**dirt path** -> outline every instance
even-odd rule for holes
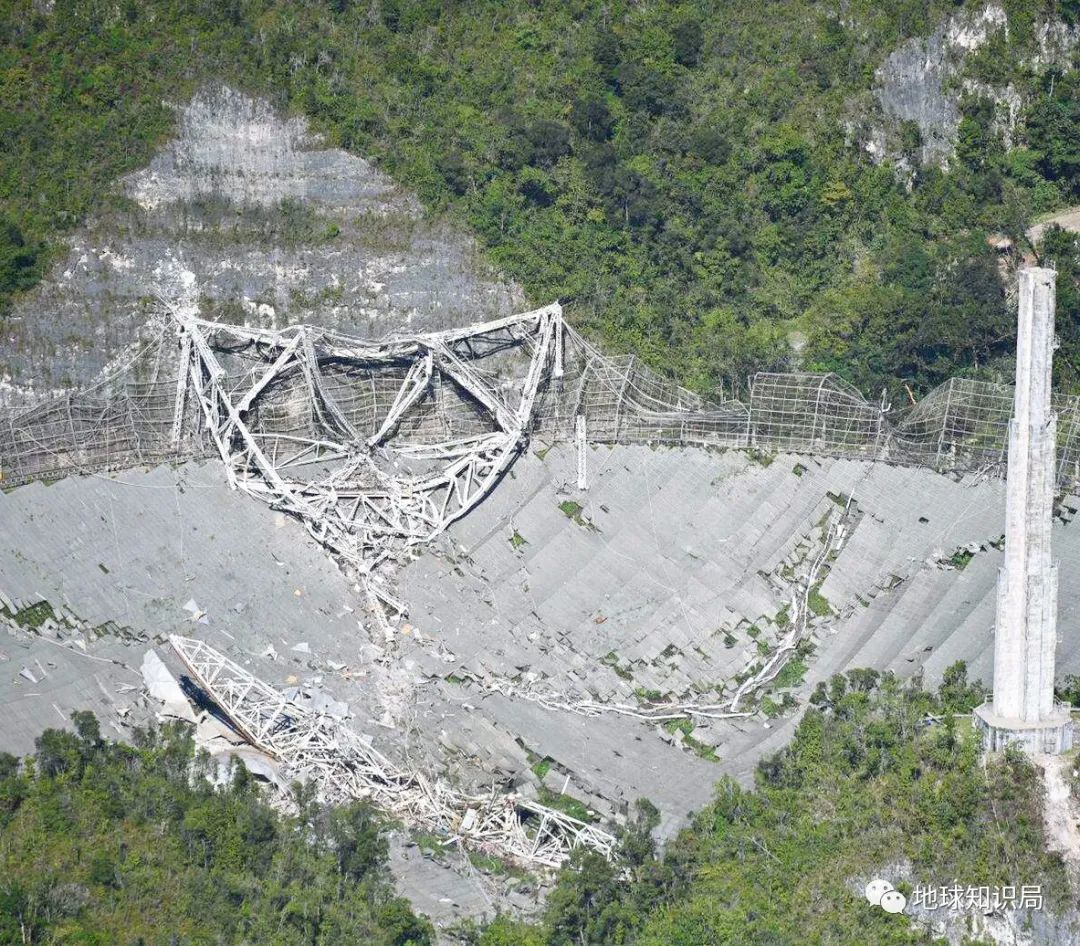
[[[1056,223],[1064,229],[1071,232],[1080,232],[1080,206],[1068,208],[1045,218],[1032,226],[1027,231],[1027,236],[1032,245],[1037,245],[1046,229],[1051,225]]]
[[[1043,769],[1046,789],[1046,795],[1043,814],[1049,848],[1062,854],[1074,885],[1080,880],[1080,806],[1070,793],[1069,779],[1073,766],[1077,765],[1077,757],[1071,753],[1067,755],[1037,756],[1034,761]]]

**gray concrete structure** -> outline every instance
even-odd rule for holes
[[[276,687],[346,709],[349,724],[397,763],[437,774],[462,791],[489,788],[574,795],[606,821],[645,796],[659,805],[667,838],[710,798],[721,775],[751,782],[757,761],[787,744],[799,717],[791,703],[780,717],[696,718],[692,736],[616,712],[574,712],[574,701],[616,707],[659,694],[667,701],[730,700],[738,680],[777,650],[786,632],[794,586],[826,547],[826,534],[843,512],[845,533],[817,587],[802,681],[794,673],[759,694],[804,704],[817,682],[856,666],[921,676],[932,687],[956,660],[966,660],[971,678],[991,681],[996,577],[1004,558],[1005,483],[994,473],[1003,454],[1011,393],[1007,387],[957,379],[925,399],[893,429],[878,407],[831,379],[805,375],[760,378],[743,427],[762,453],[685,446],[710,442],[669,410],[686,395],[655,383],[634,361],[604,358],[563,384],[588,413],[587,491],[578,486],[579,450],[543,423],[495,490],[401,571],[399,589],[411,612],[389,641],[371,631],[364,596],[297,521],[227,487],[221,465],[148,458],[139,468],[108,475],[39,437],[58,464],[82,473],[47,486],[38,481],[0,494],[0,751],[31,752],[42,729],[65,724],[74,709],[91,709],[122,739],[164,710],[139,671],[150,647],[181,676],[163,643],[169,633],[200,638]],[[110,214],[74,236],[71,256],[15,313],[19,324],[4,346],[0,399],[22,404],[55,389],[84,383],[120,360],[151,295],[164,290],[177,261],[197,274],[204,313],[262,328],[303,321],[366,336],[445,328],[521,310],[521,293],[484,267],[471,242],[430,221],[367,162],[319,147],[298,122],[272,122],[261,103],[212,89],[182,111],[179,140],[126,182],[133,225]],[[482,876],[466,858],[431,858],[398,836],[391,857],[401,890],[439,924],[504,908],[511,878]],[[1071,522],[1080,500],[1066,495],[1051,527],[1062,570],[1060,613],[1064,629],[1080,620],[1080,527]],[[1080,634],[1062,640],[1058,672],[1080,673]],[[176,391],[171,371],[139,362],[132,377]],[[1080,481],[1075,446],[1062,452],[1061,482]],[[293,226],[281,200],[300,200],[309,213]],[[1057,402],[1063,445],[1076,402]],[[334,237],[300,233],[314,222],[341,228]],[[612,425],[604,429],[592,419],[618,402]]]
[[[1018,741],[1028,751],[1060,752],[1071,747],[1072,731],[1070,713],[1054,704],[1054,676],[1057,641],[1057,566],[1053,563],[1051,549],[1057,426],[1051,403],[1051,382],[1054,341],[1055,271],[1031,267],[1020,271],[1019,312],[1014,413],[1010,424],[1006,509],[1005,559],[999,574],[995,630],[993,702],[980,708],[976,716],[990,750]]]

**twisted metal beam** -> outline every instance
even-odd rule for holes
[[[486,496],[522,449],[534,419],[538,392],[545,380],[562,377],[562,309],[557,303],[533,311],[457,330],[363,342],[331,331],[303,325],[272,331],[209,322],[198,317],[192,304],[170,306],[181,336],[179,392],[200,409],[202,426],[222,457],[230,485],[301,519],[310,533],[357,575],[388,638],[392,634],[388,618],[405,610],[376,573],[386,563],[403,563],[415,548],[429,542]],[[409,364],[391,407],[370,437],[359,431],[325,385],[321,364],[331,362],[390,369]],[[436,373],[450,382],[491,428],[484,434],[420,444],[394,442],[397,427],[431,388]],[[300,373],[316,432],[298,436],[259,430],[257,410],[277,382]],[[532,348],[524,379],[509,391],[500,390],[470,365],[472,346],[507,344]],[[217,352],[228,345],[255,345],[267,367],[250,378],[245,390],[234,390]],[[442,465],[415,475],[398,470],[402,459]],[[292,474],[315,466],[320,471],[312,478]]]
[[[576,847],[588,847],[611,859],[615,854],[616,838],[599,827],[513,794],[467,795],[416,772],[401,770],[345,724],[292,701],[202,641],[170,635],[170,644],[198,685],[219,706],[234,727],[255,746],[282,763],[289,778],[313,781],[330,804],[365,798],[413,826],[445,834],[448,844],[456,842],[530,866],[557,868]]]

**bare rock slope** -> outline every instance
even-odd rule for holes
[[[301,118],[284,118],[264,102],[226,87],[209,87],[177,111],[177,138],[155,156],[149,167],[121,181],[112,208],[76,233],[66,260],[12,314],[9,333],[0,345],[0,403],[19,404],[56,391],[85,385],[132,347],[161,295],[170,295],[172,274],[179,268],[195,273],[206,315],[268,327],[304,321],[376,336],[397,328],[447,327],[522,309],[521,291],[491,273],[469,237],[424,217],[416,202],[364,159],[325,146]]]

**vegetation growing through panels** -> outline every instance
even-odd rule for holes
[[[1039,803],[1040,785],[1037,770],[1020,754],[994,759],[984,769],[971,723],[955,718],[983,700],[984,689],[969,682],[962,663],[951,668],[936,694],[870,670],[853,671],[821,684],[789,747],[758,765],[755,790],[749,791],[730,780],[720,781],[715,799],[660,856],[648,835],[657,815],[649,804],[635,810],[622,841],[622,862],[611,866],[594,854],[579,851],[552,893],[542,922],[530,925],[504,918],[472,936],[478,946],[568,946],[572,944],[652,946],[822,946],[833,943],[872,943],[876,946],[943,946],[944,942],[914,926],[906,915],[893,916],[867,903],[861,891],[866,879],[894,863],[908,864],[916,881],[928,884],[1043,884],[1050,910],[1069,904],[1068,879],[1059,857],[1046,853]],[[924,725],[928,714],[943,719],[934,726]]]
[[[956,372],[1005,375],[1014,330],[987,236],[1000,231],[1017,241],[1034,215],[1080,199],[1080,78],[1075,70],[1030,70],[1039,22],[1050,10],[1075,21],[1074,3],[1006,2],[1010,26],[969,62],[967,79],[1014,86],[1029,104],[1007,149],[990,100],[973,93],[963,100],[957,152],[949,168],[915,167],[912,178],[872,163],[859,137],[875,69],[907,38],[928,35],[945,15],[982,8],[978,3],[912,0],[834,4],[661,2],[436,3],[431,0],[288,0],[71,2],[52,14],[33,0],[12,0],[0,13],[0,299],[7,300],[37,282],[62,236],[77,220],[113,199],[113,179],[145,162],[173,127],[170,108],[207,78],[224,78],[312,117],[333,143],[372,157],[432,207],[470,226],[499,266],[537,300],[562,299],[575,322],[614,350],[630,351],[700,391],[742,385],[753,369],[793,367],[835,371],[872,395],[888,384],[902,404],[904,380],[918,393]],[[1069,235],[1051,235],[1044,253],[1059,264],[1059,381],[1078,390],[1080,357],[1077,245]],[[898,130],[911,158],[920,143],[916,127]],[[786,340],[794,329],[807,340],[797,357]]]

